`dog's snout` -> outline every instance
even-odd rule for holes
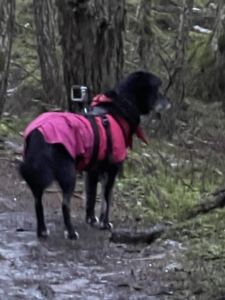
[[[172,105],[171,104],[171,103],[167,98],[165,106],[165,110],[166,110],[170,109]]]
[[[163,96],[159,98],[156,102],[154,109],[155,112],[165,111],[171,108],[171,106],[172,106],[170,101],[165,97],[164,98]]]

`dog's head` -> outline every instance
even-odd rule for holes
[[[143,72],[139,71],[141,72],[136,72],[129,75],[129,76],[117,83],[114,89],[118,95],[124,97],[133,101],[138,109],[141,115],[147,114],[151,111],[160,112],[160,111],[169,109],[172,106],[168,99],[159,92],[159,88],[161,85],[161,80],[155,75],[151,73],[147,72]]]

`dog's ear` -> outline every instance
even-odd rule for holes
[[[162,97],[158,90],[162,82],[157,76],[149,72],[140,71],[131,74],[127,77],[118,82],[114,88],[114,89],[118,95],[125,98],[129,101],[135,105],[141,115],[148,114],[152,109],[153,111],[157,101],[159,101]]]
[[[105,92],[104,91],[104,95],[112,99],[117,99],[119,96],[116,92],[115,90],[109,90]]]
[[[156,75],[149,73],[145,73],[149,80],[150,85],[153,87],[159,88],[162,84],[161,78],[160,80]]]

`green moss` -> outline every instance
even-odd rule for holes
[[[24,115],[22,119],[18,118],[3,118],[0,123],[0,135],[14,136],[19,133],[24,131],[24,130],[30,122],[32,118],[32,116],[30,115]]]
[[[198,71],[202,69],[203,68],[208,68],[214,65],[215,61],[215,57],[212,51],[211,50],[211,44],[212,36],[210,35],[202,34],[193,32],[190,34],[191,42],[188,51],[187,56],[188,62],[190,62],[195,70]]]
[[[202,8],[206,7],[207,4],[209,4],[209,1],[207,0],[194,0],[194,6],[200,8]]]
[[[158,12],[156,11],[152,14],[154,15],[154,19],[155,21],[162,30],[176,30],[178,25],[178,22],[174,16],[170,14],[162,12]]]
[[[188,52],[188,62],[191,67],[190,77],[190,81],[186,80],[187,87],[191,87],[190,94],[198,97],[205,101],[211,102],[221,100],[223,100],[222,94],[223,94],[225,89],[224,84],[225,76],[224,72],[225,64],[225,59],[221,59],[219,64],[216,64],[216,59],[215,55],[212,50],[211,45],[212,35],[201,34],[197,33],[191,33],[191,41]]]
[[[22,85],[35,86],[39,85],[39,81],[41,80],[41,77],[39,65],[39,60],[37,52],[37,44],[34,26],[33,13],[33,5],[31,0],[17,0],[16,19],[16,23],[20,25],[17,29],[17,34],[14,40],[12,51],[12,59],[11,57],[12,62],[16,64],[17,67],[21,66],[21,71],[25,79],[23,80]],[[30,24],[28,26],[24,27],[26,24]]]
[[[133,13],[134,16],[136,13],[137,8],[139,1],[135,0],[126,0],[126,5],[127,9],[129,12],[130,13],[126,16],[130,17]]]
[[[138,6],[136,5],[140,2],[137,0],[126,0],[126,4],[129,5],[134,6]]]

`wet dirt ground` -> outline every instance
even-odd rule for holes
[[[0,258],[1,262],[0,275],[0,299],[30,299],[56,299],[60,300],[75,299],[97,300],[102,299],[108,300],[147,299],[151,300],[162,299],[174,299],[173,277],[170,273],[181,268],[179,264],[179,256],[182,256],[182,248],[179,243],[169,240],[149,245],[136,245],[114,244],[109,241],[110,233],[91,228],[84,223],[84,203],[82,197],[82,185],[78,183],[77,193],[72,202],[72,219],[81,238],[77,241],[70,241],[65,239],[63,233],[63,222],[61,210],[61,196],[56,186],[51,187],[45,195],[44,203],[46,222],[51,235],[45,240],[39,240],[36,236],[36,222],[32,196],[26,185],[19,177],[13,162],[15,155],[3,154],[0,159]],[[115,202],[112,206],[111,217],[115,227],[125,226],[121,220],[121,209]],[[123,212],[129,216],[129,211]]]

